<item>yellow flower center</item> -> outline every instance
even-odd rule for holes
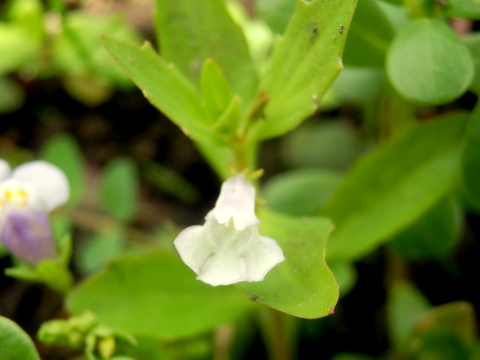
[[[0,184],[0,207],[8,203],[17,206],[23,207],[28,205],[29,196],[29,192],[22,184],[17,181],[13,180],[8,180]]]

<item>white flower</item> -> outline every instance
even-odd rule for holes
[[[259,224],[260,223],[254,212],[255,206],[255,188],[250,182],[249,183],[241,173],[224,182],[222,185],[219,197],[214,208],[210,213],[221,224],[225,224],[228,220],[232,219],[235,227],[238,231],[244,230],[247,226]]]
[[[53,165],[43,161],[35,161],[21,165],[11,172],[8,164],[0,159],[0,241],[16,256],[30,263],[34,264],[43,259],[54,257],[56,253],[54,242],[48,219],[48,213],[65,203],[68,199],[70,190],[68,180],[62,171]]]
[[[221,285],[227,285],[241,281],[255,282],[263,280],[268,271],[276,265],[284,260],[283,252],[274,239],[259,235],[257,226],[259,222],[254,212],[255,196],[255,188],[240,174],[229,179],[222,185],[221,192],[214,209],[207,214],[205,224],[201,226],[191,226],[182,231],[175,240],[174,243],[183,261],[198,275],[197,279],[214,286]]]

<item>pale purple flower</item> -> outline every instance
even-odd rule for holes
[[[68,180],[62,171],[53,165],[43,161],[35,161],[21,165],[12,171],[5,161],[0,160],[0,240],[15,256],[33,265],[45,258],[53,258],[56,254],[55,245],[48,218],[48,213],[65,203],[68,199],[70,190]]]
[[[201,226],[191,226],[182,231],[175,239],[174,243],[183,261],[198,275],[197,279],[214,286],[221,285],[227,285],[242,281],[255,282],[263,280],[268,271],[284,260],[283,252],[275,240],[260,235],[258,231],[258,220],[254,213],[255,195],[255,189],[252,184],[247,181],[243,175],[239,174],[229,179],[222,185],[221,192],[214,209],[207,214],[205,224]]]
[[[30,210],[10,210],[3,221],[1,229],[1,238],[4,245],[14,254],[23,260],[31,264],[36,264],[44,259],[55,258],[56,254],[56,248],[53,240],[53,236],[49,220],[48,214]]]

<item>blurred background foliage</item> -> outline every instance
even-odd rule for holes
[[[480,359],[480,345],[476,331],[480,306],[480,284],[478,280],[480,188],[480,108],[476,103],[480,90],[480,4],[474,0],[427,1],[359,0],[350,28],[339,26],[338,33],[348,33],[343,59],[345,67],[321,101],[316,112],[293,131],[262,143],[258,163],[266,172],[261,181],[261,195],[275,211],[294,216],[326,216],[336,225],[326,257],[340,287],[340,299],[333,315],[310,321],[269,312],[246,300],[230,287],[214,290],[190,282],[179,290],[177,285],[193,274],[175,258],[172,240],[185,225],[199,223],[212,206],[221,182],[215,171],[186,136],[153,107],[100,44],[99,34],[106,34],[140,45],[146,39],[174,60],[175,38],[158,41],[164,32],[154,20],[154,0],[107,1],[13,0],[0,2],[0,156],[14,165],[39,157],[59,166],[67,175],[73,193],[67,206],[53,215],[52,222],[58,237],[71,231],[74,241],[72,269],[77,280],[99,273],[66,301],[47,289],[4,277],[0,278],[0,314],[15,321],[34,339],[42,359],[80,359],[82,352],[67,341],[67,347],[46,346],[35,338],[42,322],[80,314],[88,306],[95,308],[107,331],[90,319],[85,329],[68,323],[89,340],[87,355],[91,358],[114,358],[106,343],[115,337],[118,354],[123,352],[136,359],[229,359],[256,358],[357,360],[368,359]],[[253,62],[252,69],[261,76],[266,72],[269,56],[295,10],[296,0],[258,0],[226,3],[229,13],[244,33]],[[157,303],[155,281],[162,287],[179,291]],[[2,317],[0,327],[16,338],[20,330]],[[283,338],[268,339],[271,323],[283,330]],[[98,299],[105,291],[115,294],[117,307]],[[0,248],[2,268],[8,268],[13,260]],[[131,309],[136,318],[123,313],[137,297],[138,304]],[[151,317],[162,318],[162,325],[149,327]],[[273,344],[282,342],[283,353],[277,354]],[[20,331],[22,347],[32,346]],[[124,332],[134,335],[136,347]]]

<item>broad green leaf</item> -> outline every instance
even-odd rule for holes
[[[298,0],[295,12],[282,39],[278,41],[270,63],[260,87],[264,97],[268,99],[263,110],[263,116],[254,122],[251,136],[255,139],[264,139],[278,136],[294,128],[318,108],[318,104],[328,88],[343,67],[341,58],[347,34],[356,4],[355,0],[344,1],[340,3],[330,0],[326,1],[316,0],[309,2]]]
[[[444,4],[446,5],[440,7],[444,15],[448,17],[472,19],[480,19],[480,0],[450,0]]]
[[[342,102],[363,105],[377,97],[382,89],[384,81],[383,72],[377,69],[359,68],[355,68],[347,67],[341,72],[332,85],[331,90]]]
[[[16,323],[6,317],[0,316],[0,348],[1,352],[0,355],[2,360],[40,360],[40,358],[32,340],[30,338]]]
[[[138,185],[137,172],[134,164],[131,160],[124,158],[118,158],[113,160],[106,166],[101,175],[99,187],[99,197],[102,205],[109,214],[121,221],[130,221],[135,213],[138,200]]]
[[[449,254],[461,239],[463,227],[463,213],[459,203],[452,195],[442,200],[431,209],[417,222],[392,238],[389,242],[389,246],[398,254],[404,258],[413,260],[418,259],[432,259],[444,257]]]
[[[424,18],[410,21],[399,30],[387,54],[386,70],[389,79],[394,88],[406,99],[416,103],[436,105],[447,103],[459,97],[467,90],[474,76],[473,61],[467,48],[448,25],[439,19]]]
[[[141,47],[103,35],[101,39],[104,46],[111,56],[115,58],[120,65],[143,92],[146,98],[181,128],[186,135],[197,141],[212,145],[222,145],[223,141],[208,128],[208,117],[201,105],[201,98],[191,83],[173,66],[167,63],[155,53],[150,44],[146,43]]]
[[[87,310],[91,311],[104,325],[136,335],[169,338],[173,339],[192,336],[210,330],[223,323],[234,321],[246,313],[253,305],[243,294],[233,287],[212,287],[195,279],[195,274],[176,256],[161,251],[150,254],[126,257],[110,263],[104,270],[81,283],[68,297],[66,303],[71,313],[78,315]]]
[[[474,66],[474,70],[475,74],[471,83],[470,90],[476,94],[480,96],[480,32],[472,32],[462,37],[462,39],[469,50],[471,54],[473,60]]]
[[[349,168],[359,153],[361,149],[359,137],[354,127],[346,122],[338,121],[339,120],[319,123],[312,123],[308,122],[303,124],[283,138],[281,144],[282,155],[286,163],[291,167],[310,167],[325,168],[339,170],[345,170]]]
[[[435,307],[422,316],[416,325],[411,334],[406,352],[406,359],[410,360],[419,359],[452,360],[450,359],[463,360],[471,360],[474,349],[476,333],[475,327],[476,323],[473,306],[470,303],[462,301],[455,302]]]
[[[395,32],[399,30],[405,23],[409,21],[409,16],[408,9],[402,6],[402,1],[398,0],[389,0],[391,1],[378,0],[377,4],[378,4],[394,29]],[[397,1],[397,4],[394,2]]]
[[[183,359],[208,359],[212,357],[212,347],[213,345],[210,337],[203,337],[201,336],[188,339],[183,339],[177,342],[167,342],[163,341],[157,337],[146,337],[134,336],[138,344],[137,346],[130,346],[125,352],[137,360],[143,359],[160,360]]]
[[[68,180],[70,187],[70,196],[68,204],[73,205],[77,204],[80,200],[82,196],[85,183],[85,176],[86,170],[83,157],[79,146],[75,139],[70,134],[64,133],[50,137],[44,144],[41,150],[41,158],[59,167],[65,174]]]
[[[294,216],[314,216],[319,214],[321,210],[329,200],[342,178],[338,173],[332,171],[319,169],[305,169],[289,171],[278,175],[269,180],[265,185],[263,189],[262,195],[268,203],[269,208],[282,213]]]
[[[259,0],[254,3],[256,11],[259,17],[261,17],[275,33],[282,34],[287,26],[290,19],[294,13],[296,1],[288,0]]]
[[[193,83],[197,83],[201,68],[206,59],[211,58],[217,63],[226,77],[233,92],[238,95],[247,106],[257,90],[257,76],[248,51],[248,47],[244,36],[239,27],[233,21],[226,10],[223,0],[206,0],[202,1],[180,0],[156,0],[156,13],[155,17],[156,35],[160,45],[160,53],[166,61],[173,62],[182,73]]]
[[[402,282],[395,282],[389,291],[387,303],[387,313],[390,338],[396,348],[400,352],[407,347],[409,337],[415,325],[421,317],[430,307],[429,303],[422,293],[411,284]]]
[[[304,318],[319,318],[332,314],[338,298],[338,286],[324,259],[327,239],[333,227],[331,222],[327,219],[318,217],[293,217],[274,212],[266,208],[261,208],[257,215],[262,222],[259,226],[260,234],[275,239],[284,252],[285,260],[270,270],[263,281],[256,283],[239,283],[240,287],[249,295],[250,299],[291,315]]]
[[[75,253],[76,257],[76,264],[82,274],[90,274],[104,267],[107,262],[124,253],[125,249],[125,232],[123,228],[119,226],[110,229],[106,229],[101,232],[95,233],[83,242]]]
[[[387,50],[394,35],[393,27],[379,5],[376,0],[359,0],[351,25],[345,47],[344,58],[344,63],[348,66],[384,68],[385,55]]]
[[[423,124],[413,125],[400,132],[394,137],[359,160],[346,176],[329,203],[324,208],[323,215],[332,219],[335,229],[329,242],[327,257],[332,260],[348,261],[361,257],[389,238],[414,222],[426,212],[450,190],[458,176],[462,142],[466,128],[467,116],[463,114],[454,114]]]
[[[42,45],[42,43],[33,37],[23,28],[16,24],[0,23],[0,55],[0,75],[19,70],[20,69],[25,66],[30,66],[34,65]]]
[[[462,169],[461,178],[464,191],[469,200],[476,208],[480,209],[480,128],[480,103],[478,103],[473,113],[471,114],[462,155]]]

